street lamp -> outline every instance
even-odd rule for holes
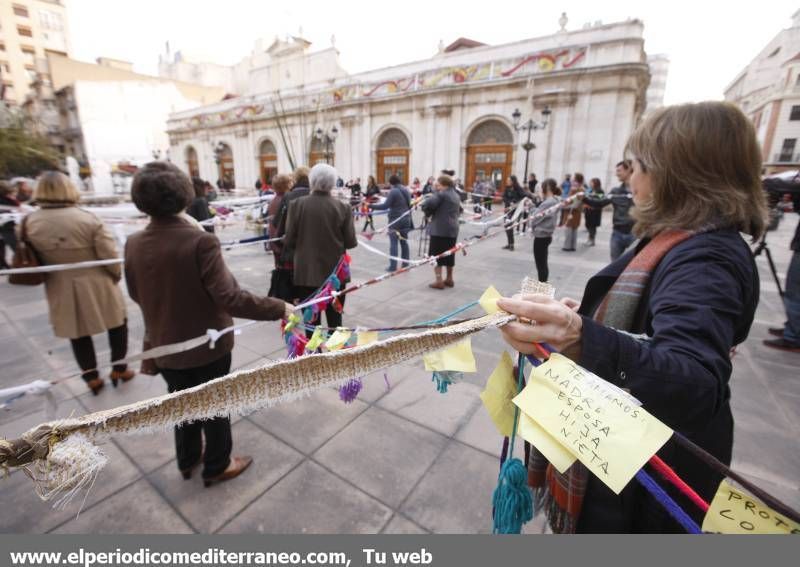
[[[330,163],[330,157],[332,152],[330,150],[331,146],[335,141],[339,132],[338,128],[334,125],[330,130],[324,131],[321,127],[317,127],[315,133],[315,137],[321,142],[325,144],[325,153],[324,151],[326,165]]]
[[[520,123],[522,115],[518,107],[512,114],[515,131],[527,130],[528,134],[526,143],[522,144],[520,147],[526,151],[524,181],[527,184],[529,163],[529,153],[536,147],[531,141],[532,131],[546,128],[548,124],[551,113],[549,106],[545,106],[541,112],[542,118],[541,122],[536,122],[531,118],[524,123]]]
[[[161,155],[161,150],[159,149],[153,149],[151,153],[153,157],[153,159],[157,161],[160,159]]]

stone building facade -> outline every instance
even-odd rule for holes
[[[643,42],[643,24],[636,19],[494,46],[461,40],[429,59],[342,77],[338,63],[331,65],[328,77],[312,83],[269,89],[171,115],[168,124],[172,160],[188,172],[214,181],[227,175],[240,187],[252,187],[256,180],[297,165],[328,161],[335,165],[343,178],[377,176],[379,184],[396,172],[407,182],[417,176],[422,180],[444,168],[454,169],[469,189],[477,176],[489,176],[500,185],[509,174],[522,176],[526,152],[519,147],[528,134],[516,131],[512,115],[519,108],[523,124],[530,118],[540,122],[545,107],[551,111],[547,127],[533,132],[530,168],[540,179],[581,170],[587,177],[598,177],[608,185],[612,181],[615,162],[621,160],[626,140],[645,109],[650,74]],[[315,133],[336,134],[335,140],[320,140]],[[281,58],[273,56],[271,65],[279,64]]]

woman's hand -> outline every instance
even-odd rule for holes
[[[295,306],[289,303],[284,302],[284,314],[283,319],[288,320],[291,314],[295,313]]]
[[[515,295],[514,298],[500,298],[497,304],[500,309],[519,317],[523,320],[510,323],[501,328],[504,340],[517,351],[524,354],[534,354],[539,351],[533,346],[534,342],[547,342],[560,352],[580,345],[582,325],[582,318],[576,313],[578,302],[568,298],[558,301],[543,295]]]

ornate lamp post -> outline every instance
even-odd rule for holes
[[[160,159],[161,155],[161,150],[159,149],[153,149],[151,153],[153,157],[154,160],[157,161]]]
[[[315,136],[320,142],[324,143],[325,151],[324,153],[326,165],[330,163],[330,157],[332,153],[330,150],[337,137],[339,132],[337,127],[335,125],[329,130],[323,131],[322,127],[318,127],[315,132]]]
[[[520,145],[526,151],[524,181],[527,184],[529,164],[529,154],[536,147],[531,141],[531,136],[533,131],[546,128],[548,124],[551,113],[549,106],[545,106],[541,113],[543,119],[539,122],[534,121],[532,117],[525,122],[520,124],[522,114],[519,109],[515,109],[512,116],[514,127],[517,132],[527,129],[527,139],[526,143]]]

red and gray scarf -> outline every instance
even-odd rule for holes
[[[594,316],[594,320],[606,326],[623,331],[631,331],[641,299],[653,273],[661,260],[671,249],[697,233],[677,230],[663,232],[654,237],[631,261],[610,289]],[[533,488],[535,509],[539,510],[543,508],[554,533],[575,533],[583,502],[589,475],[588,469],[578,461],[562,474],[557,471],[535,447],[531,447],[528,463],[528,483]]]

